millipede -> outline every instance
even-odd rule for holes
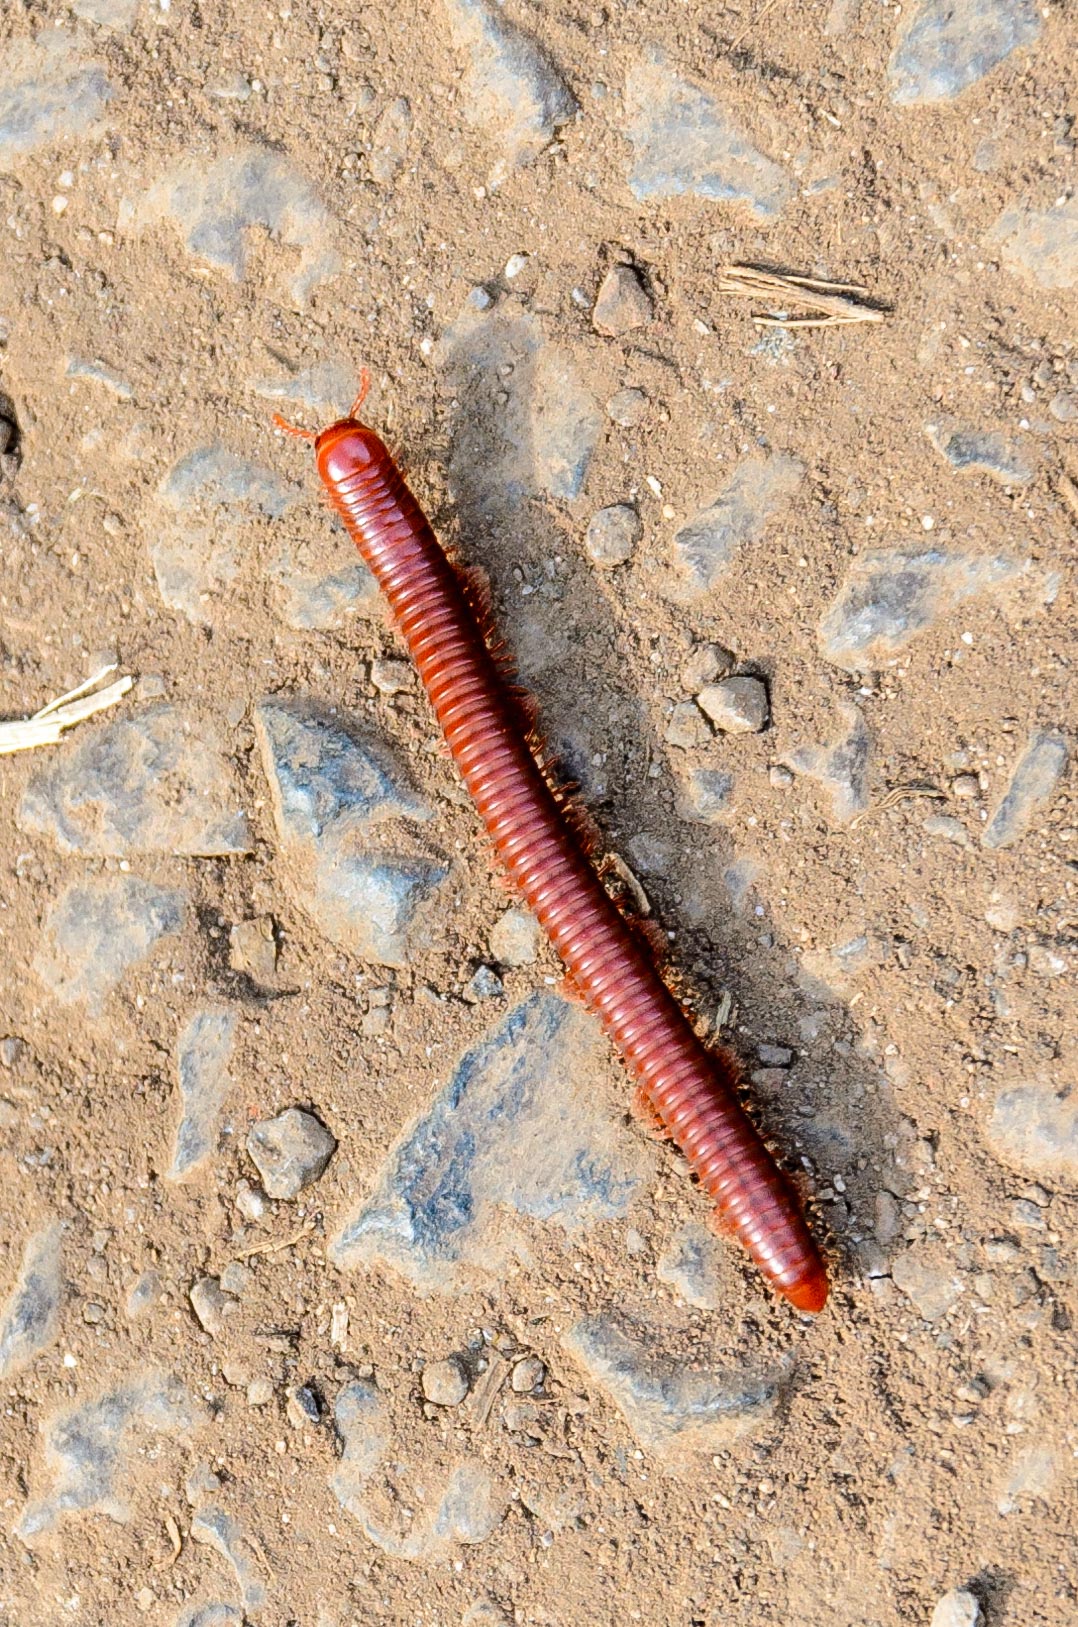
[[[802,1312],[821,1312],[829,1293],[826,1269],[789,1181],[740,1103],[740,1065],[731,1050],[704,1046],[641,939],[607,891],[564,805],[540,764],[519,703],[461,573],[445,553],[384,442],[358,416],[370,386],[367,373],[348,415],[316,433],[274,418],[278,428],[311,443],[326,492],[383,593],[420,676],[452,756],[508,874],[550,939],[580,996],[593,1011],[637,1082],[636,1110],[674,1141],[715,1206],[719,1229],[735,1234],[773,1287]]]

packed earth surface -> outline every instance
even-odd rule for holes
[[[1078,504],[1078,18],[1064,0],[741,0],[723,5],[454,0],[329,8],[168,0],[10,0],[0,20],[0,735],[100,673],[132,684],[53,743],[0,755],[0,1621],[7,1627],[298,1627],[677,1624],[681,1627],[1062,1627],[1077,1620],[1078,1322],[1078,854],[1074,565]],[[346,413],[363,366],[373,375],[363,414],[393,449],[448,548],[490,584],[491,620],[539,710],[544,746],[590,816],[606,885],[666,943],[665,972],[700,1033],[739,1052],[752,1112],[797,1182],[830,1264],[832,1299],[817,1319],[777,1301],[736,1244],[717,1232],[679,1154],[632,1115],[630,1082],[527,913],[507,890],[371,579],[321,500],[308,448],[275,432],[272,413],[315,429]],[[852,320],[805,325],[804,289],[749,298],[723,277],[733,265],[826,282]]]

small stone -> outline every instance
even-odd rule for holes
[[[611,421],[623,428],[635,428],[642,422],[647,412],[649,402],[647,394],[640,388],[628,387],[615,392],[606,403],[606,412]]]
[[[658,1258],[655,1272],[660,1280],[670,1284],[687,1303],[701,1309],[713,1311],[720,1307],[728,1288],[729,1267],[721,1244],[714,1234],[698,1222],[689,1222],[679,1229]]]
[[[726,679],[719,683],[705,686],[697,697],[698,705],[720,730],[730,733],[760,732],[767,726],[769,719],[769,705],[766,685],[758,678],[745,676]]]
[[[523,1436],[526,1441],[534,1443],[540,1439],[542,1431],[540,1409],[532,1402],[516,1399],[507,1399],[502,1408],[503,1423],[509,1432]]]
[[[29,1048],[24,1040],[15,1036],[9,1036],[0,1041],[0,1065],[8,1069],[14,1069],[24,1058],[28,1053]]]
[[[271,1381],[265,1378],[256,1378],[247,1385],[246,1394],[247,1406],[254,1407],[266,1406],[272,1402],[274,1394],[274,1387]]]
[[[1052,397],[1048,404],[1048,410],[1051,416],[1061,423],[1070,424],[1078,421],[1078,396],[1065,392],[1059,392]]]
[[[226,1560],[233,1570],[246,1616],[257,1617],[266,1601],[266,1589],[259,1572],[259,1564],[265,1564],[264,1552],[253,1541],[244,1526],[220,1506],[205,1504],[195,1510],[190,1523],[190,1535],[195,1542],[209,1545]]]
[[[229,937],[230,963],[233,970],[249,977],[258,985],[271,985],[275,978],[277,963],[277,944],[273,916],[264,915],[235,923],[231,928]]]
[[[949,418],[926,424],[926,433],[934,446],[955,470],[962,473],[987,474],[1003,485],[1020,486],[1028,484],[1033,478],[1034,468],[1029,459],[1021,454],[1007,437],[997,432],[976,430],[959,424]]]
[[[374,181],[383,186],[390,186],[406,162],[408,144],[414,121],[410,105],[406,98],[400,96],[386,106],[375,122],[372,132],[372,149],[370,161],[370,171]]]
[[[435,1405],[446,1407],[457,1406],[467,1396],[470,1387],[468,1376],[460,1360],[455,1355],[427,1364],[421,1375],[421,1387],[426,1400]]]
[[[979,80],[1020,46],[1031,45],[1040,35],[1041,25],[1035,0],[918,0],[906,19],[888,68],[892,101],[901,106],[950,101]]]
[[[258,1221],[264,1217],[267,1207],[267,1199],[265,1191],[242,1180],[237,1187],[236,1204],[244,1218],[250,1221]]]
[[[941,1319],[952,1307],[963,1292],[963,1284],[948,1266],[936,1265],[935,1256],[913,1247],[897,1257],[892,1264],[892,1278],[896,1285],[914,1304],[919,1314],[927,1321],[933,1322]]]
[[[319,1424],[321,1420],[322,1412],[320,1401],[314,1390],[308,1385],[296,1385],[290,1387],[286,1394],[286,1415],[291,1426],[297,1429]]]
[[[789,768],[780,764],[775,764],[770,767],[768,771],[769,782],[774,789],[787,789],[793,785],[795,776]]]
[[[536,1391],[543,1385],[546,1375],[545,1365],[538,1356],[531,1355],[522,1358],[515,1363],[510,1376],[510,1384],[513,1391],[519,1394],[527,1394]]]
[[[272,1199],[291,1199],[297,1197],[302,1190],[320,1178],[337,1146],[336,1140],[320,1120],[310,1112],[293,1107],[272,1118],[255,1124],[247,1137],[247,1149],[260,1174],[266,1192]]]
[[[611,337],[620,337],[648,323],[653,315],[652,299],[641,281],[639,273],[630,265],[618,264],[609,269],[600,286],[592,314],[593,325],[598,333]]]
[[[1045,1229],[1046,1222],[1041,1209],[1037,1204],[1025,1199],[1019,1199],[1012,1203],[1010,1211],[1011,1223],[1020,1228],[1038,1230]]]
[[[1038,212],[1027,207],[1011,207],[1004,211],[989,235],[989,242],[999,245],[1003,262],[1007,269],[1038,287],[1050,289],[1063,289],[1078,286],[1078,198],[1064,193],[1050,208]]]
[[[1068,963],[1066,957],[1050,946],[1042,944],[1031,944],[1027,951],[1027,964],[1030,972],[1037,976],[1052,979],[1062,976],[1068,971]]]
[[[105,874],[70,884],[46,915],[42,946],[34,960],[34,970],[53,996],[63,1004],[82,1003],[94,1018],[102,1012],[108,994],[123,981],[129,969],[145,959],[161,937],[178,932],[184,922],[184,894],[156,887],[131,874]]]
[[[980,793],[979,779],[974,775],[959,775],[952,783],[952,791],[957,798],[966,800],[978,797]]]
[[[690,771],[682,786],[679,810],[686,818],[696,823],[711,825],[725,823],[731,814],[730,798],[734,782],[731,775],[721,770],[696,768]]]
[[[205,1008],[194,1013],[181,1032],[177,1046],[176,1064],[182,1116],[175,1137],[172,1161],[166,1173],[169,1180],[180,1181],[188,1178],[203,1166],[216,1148],[218,1118],[232,1082],[228,1071],[232,1053],[237,1019],[234,1013],[212,1008]]]
[[[237,1309],[236,1301],[224,1292],[217,1277],[207,1276],[197,1280],[189,1291],[189,1299],[196,1316],[203,1329],[212,1336],[219,1334],[227,1317]]]
[[[156,1270],[148,1269],[141,1274],[128,1291],[125,1301],[125,1314],[129,1320],[134,1321],[146,1314],[158,1303],[162,1296],[162,1284],[160,1276]]]
[[[872,752],[872,738],[862,713],[857,707],[843,702],[838,709],[844,732],[829,743],[804,747],[790,755],[789,764],[793,770],[818,782],[830,797],[832,817],[837,824],[847,824],[868,807]]]
[[[1048,1085],[1032,1084],[1003,1091],[997,1097],[987,1129],[987,1138],[995,1154],[1009,1164],[1027,1173],[1078,1181],[1078,1105],[1067,1093],[1058,1094]]]
[[[983,1615],[978,1601],[971,1593],[964,1589],[955,1589],[942,1596],[934,1608],[930,1627],[983,1627]]]
[[[780,1068],[788,1068],[794,1060],[794,1051],[788,1047],[764,1043],[757,1046],[757,1054],[760,1061],[765,1067]]]
[[[695,701],[684,701],[676,704],[669,717],[664,734],[664,740],[668,744],[684,750],[705,748],[711,743],[712,735]]]
[[[500,965],[512,968],[533,964],[538,955],[541,930],[534,916],[522,908],[514,907],[505,912],[491,930],[489,940],[490,953]]]
[[[411,664],[402,660],[377,658],[371,662],[370,672],[371,682],[381,693],[391,695],[411,690],[415,687],[415,674]]]
[[[875,1197],[875,1220],[874,1231],[877,1242],[883,1245],[893,1243],[900,1233],[902,1221],[901,1211],[898,1201],[890,1191],[882,1190]]]
[[[769,528],[788,505],[799,488],[805,472],[803,463],[789,454],[777,453],[768,456],[753,454],[743,458],[718,496],[679,528],[673,539],[674,560],[685,578],[688,597],[698,598],[716,587],[742,548],[764,538]]]
[[[722,646],[712,643],[707,643],[696,646],[682,668],[680,678],[683,688],[694,696],[707,684],[732,672],[736,664],[734,655]]]
[[[26,1366],[53,1340],[58,1330],[64,1292],[61,1249],[61,1227],[52,1223],[33,1233],[25,1244],[17,1277],[10,1294],[0,1310],[0,1376],[5,1380]]]
[[[220,1279],[221,1287],[228,1293],[237,1297],[241,1297],[249,1291],[254,1281],[254,1275],[251,1269],[240,1261],[233,1261],[221,1272]]]
[[[636,509],[626,504],[617,504],[600,509],[589,522],[585,539],[585,548],[592,562],[603,568],[612,568],[625,563],[630,559],[642,534],[642,523]]]
[[[970,847],[969,835],[964,825],[954,817],[942,815],[930,815],[923,820],[922,827],[927,835],[941,838],[963,848]]]
[[[985,847],[996,849],[1008,847],[1020,839],[1050,803],[1066,769],[1069,757],[1068,743],[1061,733],[1047,731],[1032,735],[1021,758],[1015,767],[1006,793],[981,836]]]
[[[464,987],[463,998],[473,1004],[483,1000],[504,996],[504,985],[493,969],[485,965],[480,965]]]
[[[86,59],[78,39],[67,30],[51,27],[41,31],[37,39],[7,41],[0,80],[0,168],[11,171],[18,156],[57,143],[66,143],[94,129],[100,122],[114,93],[101,63]]]

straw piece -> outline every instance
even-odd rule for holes
[[[114,705],[133,687],[134,679],[126,675],[94,693],[87,693],[116,667],[111,664],[76,688],[48,704],[29,719],[0,721],[0,756],[59,743],[64,730]]]

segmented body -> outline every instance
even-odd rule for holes
[[[406,640],[457,766],[508,873],[545,930],[585,1001],[595,1012],[654,1110],[716,1206],[722,1225],[737,1235],[772,1285],[803,1312],[822,1310],[829,1290],[824,1265],[789,1184],[737,1099],[738,1065],[729,1051],[705,1049],[642,945],[606,892],[541,771],[521,725],[519,711],[459,579],[385,446],[374,432],[350,416],[314,437],[317,465],[330,497],[389,603],[398,628]]]

